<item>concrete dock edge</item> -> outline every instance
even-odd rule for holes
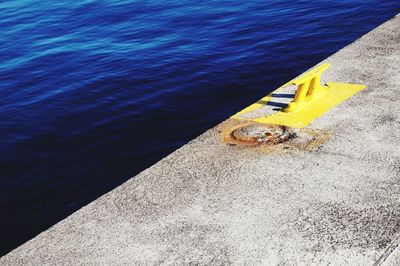
[[[400,16],[396,16],[322,62],[330,62],[332,66],[323,77],[323,82],[330,81],[365,84],[367,88],[315,120],[303,131],[299,131],[295,139],[271,147],[230,145],[224,142],[222,134],[235,124],[234,120],[228,120],[209,130],[149,168],[1,258],[0,265],[230,265],[344,265],[400,265],[400,249],[397,242],[400,229]]]

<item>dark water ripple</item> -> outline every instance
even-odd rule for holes
[[[399,12],[400,4],[399,0],[295,1],[158,1],[53,1],[9,0],[0,2],[0,204],[0,255],[4,254],[152,164],[199,134],[359,37]]]

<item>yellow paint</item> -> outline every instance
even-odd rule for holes
[[[282,125],[290,127],[301,128],[305,127],[315,119],[329,110],[336,105],[342,102],[366,87],[364,85],[328,82],[323,86],[320,85],[320,80],[321,74],[331,65],[327,63],[317,67],[301,76],[287,83],[268,95],[233,116],[234,119],[248,120],[261,123]],[[273,98],[272,94],[291,84],[298,86],[293,100],[289,103],[287,107],[271,115],[250,119],[246,119],[239,116],[256,110],[265,106]]]

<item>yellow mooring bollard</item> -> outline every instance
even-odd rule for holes
[[[366,87],[366,86],[357,84],[337,83],[329,82],[321,87],[320,81],[322,73],[328,69],[331,64],[325,63],[304,74],[298,78],[288,82],[273,92],[233,116],[234,119],[247,120],[261,123],[274,124],[298,128],[303,128],[330,109]],[[259,109],[268,106],[284,106],[276,112],[255,117],[252,117],[252,113],[265,113],[264,109]],[[293,93],[281,93],[290,85],[295,85],[297,88],[293,98]],[[291,97],[294,99],[286,105],[278,101],[283,98],[286,99]]]
[[[326,63],[322,65],[317,67],[299,78],[292,81],[291,84],[299,86],[294,97],[293,101],[289,103],[287,107],[282,110],[288,112],[295,111],[295,110],[304,106],[309,102],[315,100],[320,97],[324,95],[326,91],[322,86],[321,88],[320,81],[321,75],[325,70],[329,68],[330,64]]]

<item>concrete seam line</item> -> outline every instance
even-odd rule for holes
[[[379,258],[373,265],[373,266],[377,266],[382,265],[382,264],[393,252],[399,245],[400,243],[400,233],[389,245],[385,250],[381,256]]]

